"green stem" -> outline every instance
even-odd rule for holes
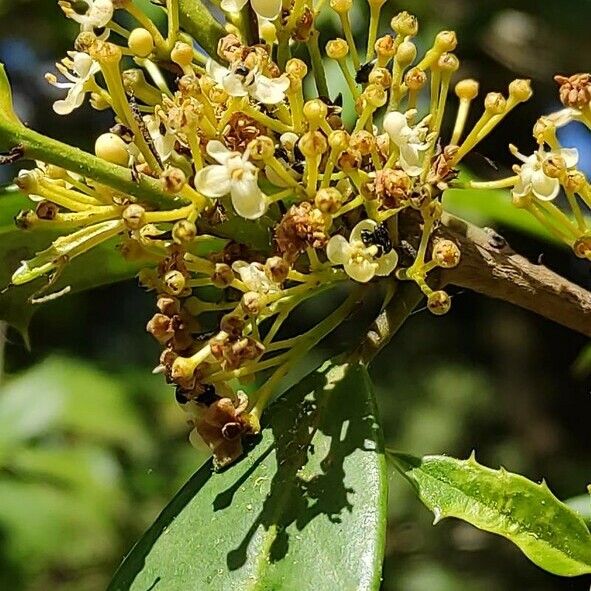
[[[21,146],[24,151],[24,157],[34,160],[39,160],[65,169],[106,185],[115,190],[135,197],[139,200],[159,208],[170,209],[177,207],[184,203],[163,192],[161,185],[157,180],[144,176],[135,181],[129,169],[105,161],[79,149],[42,135],[19,124],[14,124],[0,116],[0,144],[10,147]]]
[[[200,0],[179,0],[179,15],[181,28],[191,35],[197,42],[209,55],[215,59],[217,55],[217,46],[219,41],[226,33],[222,25],[216,20],[205,6]]]
[[[308,45],[308,50],[310,55],[314,77],[319,97],[320,96],[329,97],[329,93],[327,81],[319,45],[319,32],[316,30],[312,31]]]
[[[421,290],[413,282],[398,282],[395,291],[390,301],[373,323],[362,342],[350,359],[369,365],[379,352],[386,346],[401,327],[423,297]]]

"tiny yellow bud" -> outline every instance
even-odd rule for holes
[[[273,141],[270,137],[261,135],[256,138],[249,143],[248,146],[250,157],[253,161],[262,161],[267,160],[273,156],[275,152],[275,146]]]
[[[450,310],[451,306],[451,298],[445,291],[439,290],[431,293],[428,297],[427,302],[427,306],[430,312],[436,315],[444,315]]]
[[[137,230],[145,225],[145,209],[141,205],[137,204],[131,204],[124,210],[122,214],[122,218],[127,228],[131,230]]]
[[[457,46],[457,38],[455,32],[451,31],[442,31],[437,34],[434,43],[434,48],[438,53],[450,52],[454,50]]]
[[[242,296],[241,303],[241,307],[248,315],[253,316],[258,316],[265,304],[264,299],[259,293],[255,292],[247,292]]]
[[[501,93],[491,92],[486,95],[484,105],[486,111],[493,115],[501,114],[505,112],[507,104],[505,97]]]
[[[405,83],[409,90],[414,91],[419,91],[424,87],[427,82],[427,77],[426,73],[422,70],[415,67],[408,71],[405,77]]]
[[[391,86],[391,75],[388,69],[379,67],[373,69],[368,78],[368,82],[371,84],[375,84],[387,89]]]
[[[174,225],[172,231],[172,237],[175,242],[179,244],[188,244],[194,240],[197,234],[197,229],[195,224],[187,220],[178,220]]]
[[[453,241],[445,239],[437,241],[433,247],[432,257],[436,264],[440,267],[448,269],[456,267],[459,264],[461,255],[459,248]]]
[[[384,88],[375,84],[369,84],[366,88],[363,94],[366,99],[370,105],[376,109],[384,106],[387,101],[387,94]]]
[[[465,79],[458,82],[455,87],[455,92],[458,98],[468,100],[474,100],[478,94],[479,90],[479,84],[476,80],[470,79]]]
[[[343,130],[335,130],[330,133],[328,137],[328,142],[331,148],[332,149],[338,152],[346,150],[349,144],[350,137],[347,131]]]
[[[570,193],[580,193],[585,188],[587,184],[587,180],[584,174],[577,170],[568,170],[563,180],[563,184],[566,191]]]
[[[584,258],[591,259],[591,235],[584,235],[576,240],[573,246],[573,250],[576,256],[580,258]]]
[[[183,274],[179,271],[175,270],[171,270],[166,273],[164,277],[164,285],[167,292],[171,295],[177,296],[181,294],[184,290],[186,285],[186,280]]]
[[[96,156],[113,164],[116,164],[122,166],[127,166],[129,159],[129,154],[125,142],[118,136],[112,133],[106,133],[99,136],[95,143],[95,152]]]
[[[297,78],[302,79],[306,76],[308,70],[306,64],[301,60],[296,58],[292,58],[286,63],[285,72],[289,75]]]
[[[448,72],[453,73],[459,69],[460,65],[459,59],[453,54],[449,53],[443,53],[440,57],[437,63],[437,67],[444,72]]]
[[[309,122],[314,124],[318,124],[321,120],[326,119],[328,112],[328,108],[326,104],[319,99],[314,99],[308,101],[304,104],[303,111],[305,117]]]
[[[277,42],[277,30],[275,25],[271,22],[265,19],[259,26],[260,36],[267,44],[271,46]]]
[[[543,173],[552,178],[558,179],[563,176],[567,169],[565,159],[561,155],[557,154],[552,154],[545,159],[542,164]]]
[[[327,187],[319,190],[315,197],[315,205],[321,212],[333,215],[338,212],[343,202],[343,195],[335,187]]]
[[[176,63],[182,67],[188,66],[192,63],[193,59],[193,48],[187,43],[181,42],[177,42],[171,52],[171,57],[172,61]]]
[[[235,278],[234,273],[230,266],[224,263],[216,264],[213,272],[211,278],[213,285],[217,287],[222,289],[227,287],[231,285]]]
[[[271,280],[278,284],[283,283],[287,278],[289,273],[290,267],[288,263],[283,258],[278,256],[274,256],[267,259],[265,263],[265,273]]]
[[[348,44],[343,38],[338,38],[333,40],[328,41],[326,45],[326,53],[329,58],[337,60],[345,58],[349,52],[349,48]]]
[[[143,28],[135,28],[130,34],[128,41],[128,47],[136,57],[144,58],[150,55],[154,49],[154,40],[150,32]]]
[[[519,102],[524,102],[530,99],[533,93],[531,86],[531,81],[523,79],[517,79],[510,83],[509,88],[509,96]]]
[[[352,0],[330,0],[329,4],[332,9],[336,12],[340,14],[346,13],[351,9],[352,5]]]
[[[328,145],[326,137],[320,131],[309,131],[304,134],[298,142],[298,146],[305,157],[316,157],[321,155],[327,151]]]
[[[418,32],[418,22],[417,18],[406,11],[402,11],[391,19],[391,28],[398,34],[403,37],[412,36],[416,36]]]
[[[376,52],[376,55],[386,61],[390,59],[396,55],[397,49],[397,45],[394,39],[391,35],[384,35],[378,39],[375,43],[374,48]]]
[[[187,181],[185,173],[181,169],[174,167],[167,167],[162,174],[162,181],[166,192],[173,194],[179,193],[185,185]]]
[[[400,66],[404,68],[407,67],[416,59],[417,51],[415,44],[410,41],[406,41],[401,43],[396,53],[396,60]]]

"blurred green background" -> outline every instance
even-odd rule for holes
[[[0,590],[103,590],[118,562],[171,496],[207,456],[189,447],[182,412],[176,408],[172,390],[151,374],[159,349],[143,329],[153,310],[153,298],[129,282],[62,299],[39,310],[31,326],[32,351],[27,351],[17,333],[8,330],[3,338],[0,371]],[[464,292],[456,292],[452,312],[440,320],[419,309],[373,367],[388,446],[412,453],[445,453],[466,457],[474,447],[481,462],[495,467],[500,464],[538,481],[544,475],[560,499],[582,495],[591,479],[590,384],[583,357],[585,338],[505,304]],[[455,28],[459,34],[463,74],[480,78],[484,90],[503,89],[515,75],[533,78],[536,98],[518,112],[482,146],[469,164],[480,177],[493,178],[501,171],[511,164],[506,144],[513,141],[526,151],[532,147],[530,128],[538,114],[558,108],[552,75],[589,69],[591,1],[541,2],[537,0],[415,0],[387,4],[389,13],[404,8],[416,13],[423,20],[419,43],[424,49],[438,28]],[[418,503],[407,484],[392,474],[389,533],[383,585],[384,591],[447,591],[588,590],[589,579],[562,580],[542,572],[527,561],[511,544],[450,519],[432,528],[432,516]],[[109,125],[109,117],[82,108],[66,119],[52,113],[53,91],[42,78],[71,45],[77,29],[65,21],[53,0],[0,0],[0,60],[6,63],[13,82],[18,110],[26,121],[38,130],[88,149],[96,133]],[[501,205],[494,216],[505,221],[496,225],[516,249],[535,260],[541,256],[548,265],[586,287],[591,287],[590,267],[532,233],[517,231],[509,209]],[[591,170],[590,135],[576,127],[568,130],[563,142],[583,150],[583,166]],[[466,213],[486,222],[491,203],[475,201]],[[363,6],[354,22],[364,22]],[[5,182],[15,172],[3,170]]]

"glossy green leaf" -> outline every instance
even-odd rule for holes
[[[493,470],[477,463],[473,456],[466,461],[443,456],[426,456],[421,459],[402,454],[391,454],[396,466],[416,488],[420,499],[435,514],[435,524],[445,517],[457,517],[485,531],[501,535],[516,544],[532,562],[551,573],[563,576],[575,576],[591,573],[591,535],[581,516],[561,502],[555,497],[544,482],[537,484],[520,475],[510,473],[503,469]]]
[[[223,473],[213,473],[210,462],[202,467],[176,496],[126,558],[109,587],[110,591],[161,589],[168,591],[284,590],[313,591],[361,591],[378,589],[384,548],[386,509],[386,471],[381,432],[376,420],[375,404],[367,372],[362,366],[329,362],[303,380],[269,409],[263,435],[242,460]]]

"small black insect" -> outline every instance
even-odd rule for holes
[[[361,240],[365,246],[372,246],[374,245],[378,247],[377,257],[380,257],[393,250],[393,245],[386,227],[384,224],[379,224],[374,231],[367,230],[362,230],[361,235]]]
[[[203,393],[198,396],[196,400],[200,404],[205,406],[209,406],[215,402],[220,398],[216,393],[215,387],[211,384],[203,384],[204,389]]]
[[[371,61],[361,65],[360,68],[356,73],[355,77],[355,81],[359,84],[367,84],[369,81],[369,76],[374,67],[377,60],[375,59]]]
[[[179,386],[176,386],[175,391],[175,398],[178,403],[183,405],[188,403],[189,401],[188,392],[184,390]]]

